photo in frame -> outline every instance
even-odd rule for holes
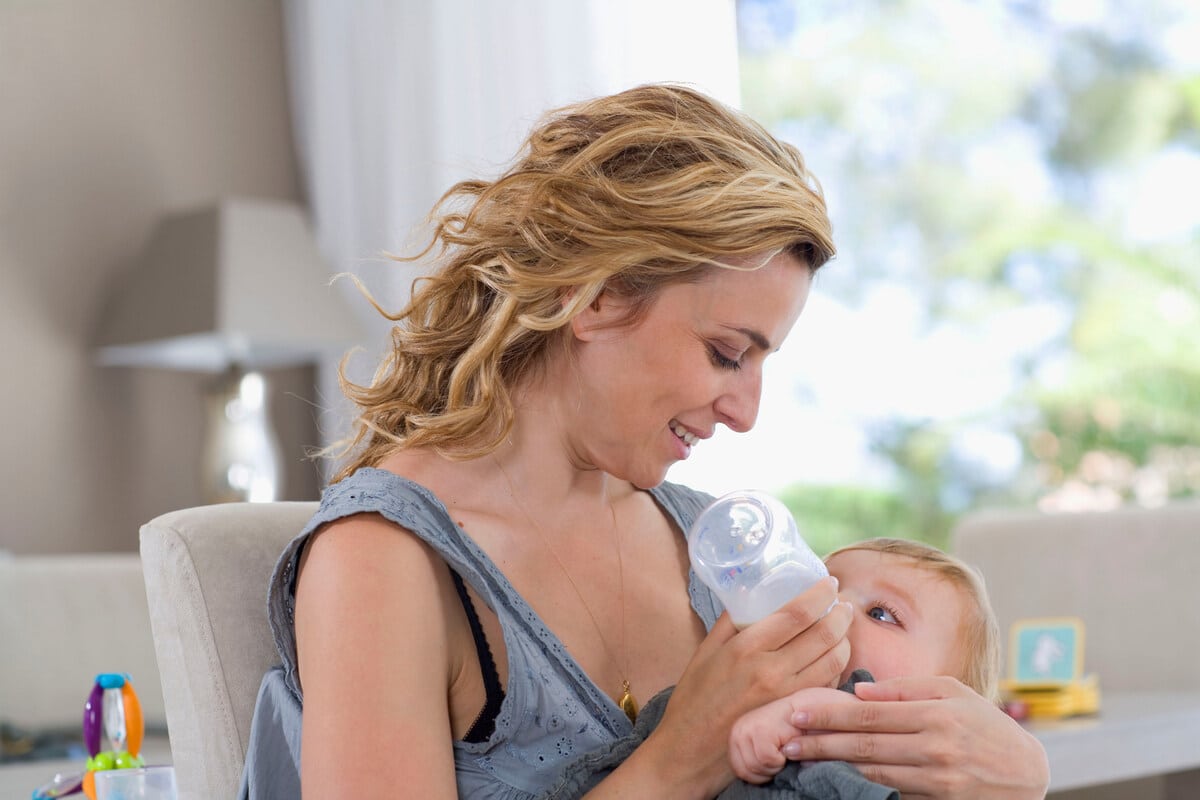
[[[1009,654],[1010,665],[1009,674],[1011,684],[1018,686],[1054,686],[1072,683],[1082,678],[1084,650],[1084,625],[1081,619],[1073,617],[1020,619],[1011,626]]]

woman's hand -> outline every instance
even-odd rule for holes
[[[1044,750],[1036,738],[992,704],[952,677],[897,678],[877,683],[860,683],[855,686],[858,697],[867,702],[851,705],[822,703],[803,710],[807,720],[792,718],[801,727],[814,732],[797,739],[796,760],[844,760],[854,763],[868,779],[898,789],[905,798],[980,798],[985,800],[1043,798],[1049,784],[1049,768]]]
[[[728,753],[728,741],[732,724],[744,713],[802,688],[835,685],[849,658],[849,645],[845,638],[851,617],[849,605],[836,602],[836,581],[827,578],[774,613],[738,632],[726,615],[722,615],[697,650],[677,684],[659,726],[618,772],[643,769],[656,777],[654,784],[662,787],[657,796],[712,797],[733,779]]]

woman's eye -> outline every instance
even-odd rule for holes
[[[879,621],[898,625],[898,621],[893,613],[885,607],[878,605],[874,605],[867,612],[868,616]]]
[[[740,360],[731,358],[725,355],[715,346],[711,344],[707,346],[710,359],[714,365],[721,369],[730,370],[738,370],[742,367]]]

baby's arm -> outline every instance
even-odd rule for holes
[[[770,781],[785,765],[788,759],[783,752],[784,746],[803,734],[791,721],[793,714],[811,702],[860,702],[853,693],[821,687],[803,689],[746,713],[736,721],[731,730],[729,748],[731,765],[736,776],[749,783],[760,784]]]

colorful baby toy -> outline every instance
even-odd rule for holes
[[[96,800],[94,774],[99,771],[134,768],[144,766],[144,761],[139,754],[144,734],[144,723],[140,703],[128,675],[113,673],[100,673],[84,706],[83,721],[83,738],[89,757],[86,763],[86,770],[83,774],[59,775],[33,792],[32,800],[50,800],[83,791],[91,800]],[[102,731],[109,748],[101,751]]]

